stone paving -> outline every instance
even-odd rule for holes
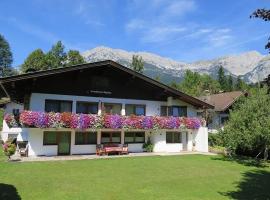
[[[108,159],[119,158],[132,157],[151,156],[163,156],[182,155],[193,155],[197,154],[202,155],[218,155],[213,153],[196,152],[186,151],[186,152],[166,153],[151,153],[147,152],[135,153],[130,153],[127,155],[116,155],[102,156],[98,156],[94,154],[90,155],[78,155],[58,156],[35,156],[23,157],[15,156],[11,157],[11,161],[25,162],[40,161],[57,161],[74,160],[78,160],[97,159]]]

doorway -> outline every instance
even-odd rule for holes
[[[58,132],[57,136],[58,142],[57,141],[58,147],[58,155],[70,155],[71,139],[71,132]]]

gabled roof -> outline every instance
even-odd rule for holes
[[[42,77],[51,76],[57,74],[81,70],[98,67],[101,66],[106,66],[116,68],[122,71],[140,79],[160,88],[174,95],[181,100],[186,102],[197,107],[209,108],[213,108],[215,107],[197,98],[193,97],[175,89],[157,81],[146,76],[142,74],[128,68],[120,64],[110,60],[106,60],[104,61],[82,64],[69,67],[65,67],[35,72],[28,73],[19,75],[1,78],[0,77],[1,93],[3,98],[3,94],[10,92],[8,91],[5,92],[5,85],[7,84],[11,84],[18,81],[32,79],[36,79]]]
[[[224,111],[226,110],[233,105],[234,102],[242,96],[247,95],[247,93],[240,91],[234,91],[232,92],[228,92],[216,94],[211,95],[207,96],[204,96],[200,97],[200,99],[212,105],[214,105],[215,108],[213,109],[216,111]]]

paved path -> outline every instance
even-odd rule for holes
[[[213,153],[194,152],[190,152],[186,151],[188,152],[167,153],[151,153],[147,152],[137,153],[130,153],[127,155],[111,155],[107,156],[87,155],[79,155],[59,156],[49,156],[25,157],[21,157],[15,156],[10,160],[23,162],[42,161],[58,161],[73,160],[77,160],[96,159],[108,159],[119,158],[132,157],[151,156],[163,156],[182,155],[193,155],[197,154],[204,155],[218,155]]]

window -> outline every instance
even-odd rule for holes
[[[121,104],[108,103],[104,103],[104,106],[103,111],[108,114],[119,114],[120,116],[121,112],[122,106]]]
[[[43,138],[43,145],[56,145],[57,143],[57,134],[56,132],[48,131],[44,131]]]
[[[167,116],[182,117],[186,117],[187,115],[187,107],[185,106],[161,106],[160,111],[160,115],[163,116]]]
[[[72,112],[72,101],[53,100],[45,100],[45,111],[48,112]]]
[[[223,116],[225,117],[221,117],[221,124],[224,125],[226,121],[227,122],[229,119],[229,117],[227,116]]]
[[[125,143],[144,143],[145,141],[145,133],[143,132],[125,132]]]
[[[93,144],[97,144],[97,133],[95,132],[76,132],[75,135],[75,145],[80,145]]]
[[[160,116],[168,116],[168,106],[161,106],[160,111]]]
[[[166,132],[166,143],[182,143],[181,138],[181,133],[179,132]]]
[[[97,114],[98,112],[98,103],[86,102],[77,102],[76,111],[76,113],[91,114]]]
[[[121,143],[121,132],[102,132],[101,135],[101,142],[102,144],[111,143]]]
[[[143,105],[137,105],[127,104],[125,107],[126,116],[127,115],[136,115],[138,116],[145,115],[145,107],[147,106]]]

